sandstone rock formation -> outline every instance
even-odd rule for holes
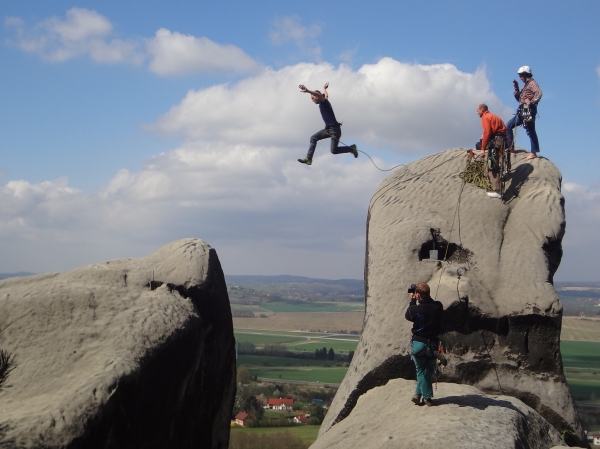
[[[533,449],[546,449],[564,443],[559,432],[536,412],[515,398],[508,396],[488,396],[472,386],[447,383],[439,386],[436,407],[417,406],[406,401],[414,392],[414,382],[401,379],[390,380],[385,386],[373,388],[360,397],[354,411],[347,417],[317,439],[310,449],[376,448],[381,449],[431,449],[446,448],[475,449],[487,448],[502,449],[526,448]]]
[[[367,242],[365,268],[366,311],[362,336],[351,365],[321,428],[319,440],[354,414],[360,398],[371,390],[395,378],[414,379],[415,369],[409,355],[411,325],[403,316],[409,301],[407,289],[411,283],[426,282],[431,286],[432,296],[441,301],[446,309],[443,340],[448,353],[449,365],[441,381],[472,385],[487,393],[508,395],[519,399],[538,412],[559,431],[566,431],[578,438],[583,438],[583,432],[563,372],[559,344],[562,308],[552,282],[562,255],[561,241],[565,231],[564,199],[561,193],[561,174],[551,162],[543,158],[524,163],[525,152],[518,150],[507,185],[506,203],[487,197],[486,192],[470,184],[463,184],[459,177],[465,166],[466,150],[453,149],[418,160],[394,172],[379,186],[370,203],[367,221]],[[447,255],[448,263],[429,259],[434,243],[441,260]],[[409,396],[395,398],[409,406]]]
[[[145,258],[117,260],[83,267],[66,273],[37,275],[0,281],[0,346],[16,356],[18,365],[7,382],[12,385],[0,394],[0,446],[20,448],[224,448],[228,447],[230,415],[235,394],[235,351],[231,314],[224,277],[215,251],[201,240],[187,239],[171,243]]]

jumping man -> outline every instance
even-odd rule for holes
[[[313,102],[318,105],[323,119],[325,123],[325,128],[311,136],[309,149],[306,157],[298,160],[301,163],[311,165],[317,142],[327,138],[331,138],[331,153],[335,154],[352,153],[357,159],[358,151],[356,145],[338,147],[341,136],[341,124],[337,121],[333,110],[331,104],[328,99],[328,83],[325,83],[322,94],[319,90],[311,91],[303,85],[299,86],[301,92],[310,94]]]

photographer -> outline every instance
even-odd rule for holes
[[[432,300],[430,296],[430,287],[425,283],[413,284],[408,291],[411,300],[404,317],[413,323],[411,345],[411,354],[416,367],[416,374],[417,382],[415,394],[411,400],[416,404],[420,404],[422,398],[426,406],[433,406],[432,399],[433,395],[432,378],[435,368],[435,358],[434,354],[437,350],[439,342],[438,336],[441,330],[441,323],[443,308],[442,302]]]

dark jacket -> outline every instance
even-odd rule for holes
[[[419,301],[412,299],[405,313],[405,318],[409,321],[413,322],[412,333],[420,341],[425,340],[438,341],[438,336],[441,331],[441,325],[443,309],[442,303],[429,298]]]

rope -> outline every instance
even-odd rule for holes
[[[405,166],[405,164],[399,164],[388,169],[382,169],[376,165],[370,155],[363,151],[358,149],[356,150],[364,154],[370,159],[372,163],[375,167],[377,169],[380,171],[385,172],[390,171],[398,167]]]
[[[384,189],[380,190],[378,195],[371,200],[369,207],[369,212],[377,200],[390,190],[395,187],[399,185],[410,181],[424,175],[453,160],[463,155],[462,153],[457,153],[457,154],[438,164],[433,167],[422,172],[405,179],[399,179],[390,181],[390,184]]]
[[[454,226],[455,221],[459,210],[462,193],[467,182],[463,181],[459,194],[456,207],[455,212],[453,216],[453,221],[451,227],[450,233],[447,239],[448,244],[446,245],[446,249],[443,261],[442,262],[442,268],[440,271],[440,275],[434,298],[436,300],[442,276],[445,269],[445,265],[447,264],[447,255],[450,245],[450,240]],[[460,224],[460,217],[459,222]]]
[[[398,167],[405,166],[405,164],[399,164],[392,167],[388,169],[383,169],[377,166],[369,154],[359,149],[356,150],[366,155],[371,161],[375,168],[380,171],[385,172],[393,170]],[[336,139],[338,142],[347,147],[351,147],[339,139]],[[333,135],[332,138],[334,138]]]

